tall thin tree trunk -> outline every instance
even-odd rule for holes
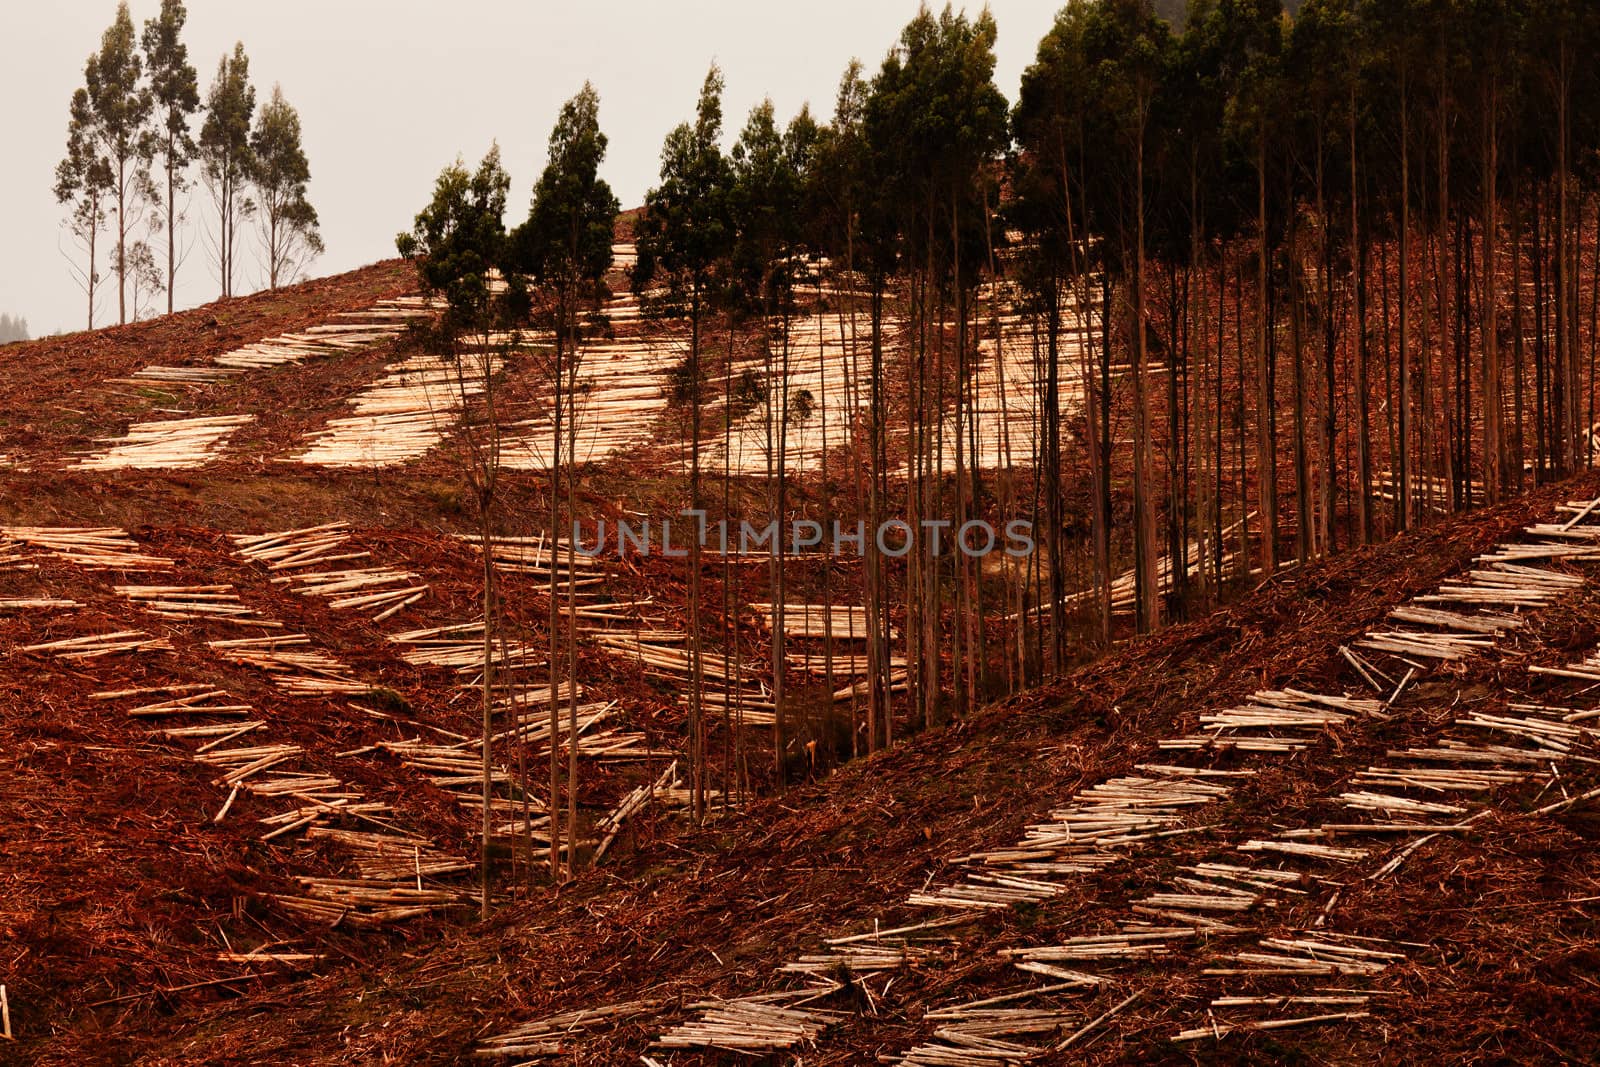
[[[1576,279],[1573,267],[1576,249],[1571,232],[1570,190],[1571,184],[1570,158],[1571,132],[1570,111],[1571,41],[1563,37],[1559,42],[1557,109],[1557,174],[1558,190],[1556,247],[1557,251],[1557,290],[1558,365],[1562,368],[1566,417],[1563,428],[1564,473],[1575,471],[1579,463],[1579,399],[1576,309]]]
[[[567,676],[570,681],[567,694],[568,712],[567,869],[569,877],[577,870],[579,768],[577,639],[578,635],[576,595],[577,588],[575,531],[567,540],[566,636]],[[566,508],[569,517],[577,514],[576,496],[577,468],[577,379],[579,360],[576,308],[570,297],[566,307],[568,338],[568,365],[566,386],[568,394]],[[552,733],[551,744],[553,752],[558,746],[556,735]],[[552,824],[557,820],[559,812],[552,808],[551,816]]]
[[[1356,436],[1358,480],[1356,529],[1355,534],[1358,544],[1366,545],[1373,536],[1371,513],[1370,413],[1368,371],[1368,331],[1366,321],[1366,272],[1367,252],[1364,233],[1360,225],[1359,200],[1356,92],[1352,81],[1349,105],[1348,139],[1350,155],[1350,250],[1353,279],[1353,320],[1349,331],[1354,341],[1355,380],[1358,426]]]
[[[1318,528],[1319,552],[1330,556],[1335,548],[1335,511],[1337,452],[1336,393],[1337,389],[1335,316],[1333,294],[1332,221],[1327,210],[1325,181],[1326,131],[1319,122],[1315,165],[1316,205],[1319,228],[1318,235],[1322,278],[1321,309],[1323,340],[1322,363],[1324,389],[1322,419],[1323,456],[1317,479],[1319,487]]]
[[[174,310],[174,297],[176,266],[175,215],[176,169],[172,154],[173,144],[169,137],[168,152],[166,165],[167,181],[167,230],[168,246],[167,269],[167,311],[170,316]]]
[[[1523,244],[1522,231],[1522,211],[1520,201],[1520,182],[1515,178],[1516,170],[1512,167],[1512,194],[1510,198],[1511,222],[1512,303],[1513,367],[1512,479],[1515,490],[1520,492],[1524,486],[1524,471],[1526,464],[1524,421],[1525,417],[1524,395],[1526,368],[1522,283]],[[1515,161],[1515,151],[1513,146],[1513,165]]]
[[[1502,439],[1501,375],[1498,330],[1497,238],[1498,106],[1497,83],[1491,75],[1483,110],[1482,241],[1482,291],[1480,317],[1484,362],[1484,444],[1484,482],[1488,503],[1497,503],[1501,498],[1504,479],[1504,450]]]
[[[492,764],[494,663],[493,659],[495,587],[495,576],[493,556],[493,495],[486,491],[480,496],[480,545],[483,563],[483,632],[481,710],[481,796],[482,809],[481,832],[481,883],[480,918],[487,919],[491,910],[492,858]]]
[[[1411,412],[1409,326],[1409,269],[1410,253],[1409,196],[1410,182],[1409,115],[1406,66],[1403,60],[1400,74],[1401,178],[1399,192],[1398,307],[1398,354],[1399,378],[1397,387],[1399,410],[1398,445],[1399,457],[1399,525],[1402,530],[1409,529],[1413,516],[1411,466]]]
[[[117,213],[118,219],[117,254],[118,301],[119,325],[126,324],[126,284],[127,280],[126,263],[127,208],[130,195],[127,185],[126,162],[118,160],[117,192]]]
[[[688,615],[691,668],[690,691],[690,734],[689,759],[691,774],[691,816],[697,826],[703,821],[705,813],[705,762],[703,696],[704,692],[703,617],[701,599],[701,540],[698,527],[689,545],[689,584]],[[697,513],[701,510],[700,478],[701,474],[700,440],[702,426],[700,356],[701,328],[701,281],[696,277],[691,286],[691,343],[689,360],[691,399],[691,443],[690,510]],[[775,741],[782,751],[781,717]]]
[[[1141,632],[1156,629],[1161,623],[1160,591],[1156,571],[1155,527],[1150,480],[1150,435],[1146,376],[1148,359],[1145,301],[1146,276],[1144,146],[1144,126],[1142,114],[1136,150],[1135,207],[1136,222],[1132,312],[1133,318],[1135,364],[1134,373],[1135,464],[1134,475],[1136,557],[1139,594],[1138,625]],[[1146,100],[1141,102],[1141,111],[1149,106]]]
[[[96,194],[90,197],[90,222],[88,234],[88,270],[86,278],[87,306],[87,330],[94,330],[95,308],[95,298],[98,279],[97,274],[97,246],[100,214],[99,209],[100,197]]]
[[[564,423],[563,374],[565,351],[565,338],[562,323],[558,322],[553,373],[554,391],[551,448],[549,513],[550,539],[546,552],[548,611],[548,656],[549,782],[548,825],[550,845],[549,862],[552,880],[560,882],[562,829],[560,823],[561,802],[560,747],[558,740],[560,736],[561,626],[557,547],[561,525],[561,504],[560,481],[562,465],[562,436]],[[557,319],[563,319],[562,297],[558,297]]]
[[[1273,398],[1268,363],[1269,332],[1271,328],[1271,316],[1269,307],[1268,270],[1269,241],[1267,215],[1266,160],[1266,131],[1264,121],[1258,131],[1257,156],[1258,203],[1257,286],[1256,290],[1258,319],[1256,341],[1257,401],[1257,465],[1262,517],[1262,567],[1268,577],[1276,571],[1278,522],[1276,474],[1276,454],[1272,423]]]
[[[1296,545],[1298,562],[1303,566],[1315,552],[1314,533],[1311,514],[1312,496],[1310,489],[1307,423],[1307,389],[1305,367],[1304,334],[1305,287],[1302,280],[1298,228],[1295,221],[1295,212],[1291,206],[1286,223],[1285,252],[1294,397],[1293,402],[1295,425],[1294,457],[1296,490]],[[1285,185],[1286,203],[1293,205],[1292,167],[1285,167]]]

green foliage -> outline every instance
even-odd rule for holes
[[[1064,9],[1040,45],[1036,60],[1024,73],[1019,100],[1010,120],[1021,152],[1012,169],[1017,193],[1012,206],[1012,220],[1027,231],[1052,235],[1029,254],[1033,268],[1045,279],[1067,271],[1068,230],[1075,241],[1092,234],[1108,238],[1097,246],[1096,264],[1117,271],[1124,270],[1123,258],[1131,255],[1137,209],[1161,179],[1163,162],[1175,152],[1188,156],[1205,150],[1198,134],[1215,129],[1216,114],[1183,114],[1188,97],[1178,95],[1173,84],[1185,69],[1185,52],[1176,46],[1168,25],[1148,12],[1138,0],[1075,1]],[[1186,74],[1195,81],[1201,77],[1202,63],[1194,56]],[[1184,130],[1196,131],[1196,141],[1184,144]]]
[[[280,87],[275,84],[269,101],[261,108],[251,135],[252,177],[264,189],[282,189],[302,198],[311,171],[301,143],[301,126],[298,113],[286,100]],[[312,211],[311,217],[314,224],[315,215]]]
[[[875,146],[900,160],[900,183],[908,195],[923,196],[935,188],[950,188],[970,178],[973,171],[1005,143],[1006,101],[992,82],[997,24],[985,10],[974,23],[946,7],[937,19],[925,9],[902,31],[899,47],[889,53],[874,83],[866,114],[868,134]]]
[[[166,159],[170,168],[181,177],[181,171],[192,159],[197,147],[190,129],[191,119],[200,106],[197,72],[189,61],[187,48],[180,36],[187,17],[183,0],[163,0],[159,15],[145,23],[141,41],[150,82],[160,152]]]
[[[972,22],[947,6],[937,18],[924,8],[903,30],[898,47],[889,53],[873,83],[864,111],[864,133],[874,155],[873,173],[879,226],[884,229],[890,217],[913,257],[920,262],[950,261],[956,239],[970,239],[973,234],[951,234],[952,219],[963,219],[969,224],[987,217],[979,200],[982,171],[1007,144],[1007,104],[993,82],[997,26],[986,9]],[[981,245],[966,258],[980,258]]]
[[[173,310],[173,286],[181,257],[176,230],[181,213],[177,195],[188,188],[187,168],[194,159],[198,148],[191,131],[191,120],[200,105],[197,71],[189,61],[187,48],[181,37],[187,14],[182,0],[163,0],[159,15],[145,23],[141,40],[153,103],[153,154],[161,157],[166,188],[164,204],[156,200],[167,228],[166,280],[162,283],[168,294],[168,311]]]
[[[505,273],[512,257],[503,219],[510,180],[502,165],[497,144],[490,149],[475,171],[469,172],[461,159],[444,169],[436,180],[432,201],[416,216],[412,230],[398,235],[395,243],[400,254],[415,263],[425,292],[441,295],[449,304],[441,326],[448,336],[491,329],[505,306],[494,298],[492,280],[496,272]]]
[[[733,394],[733,402],[735,406],[747,410],[751,409],[765,402],[768,396],[768,387],[767,380],[753,368],[746,368],[741,374],[734,385]]]
[[[867,153],[862,121],[868,87],[859,60],[852,60],[839,83],[832,122],[817,127],[806,170],[805,209],[809,242],[820,252],[841,260],[852,257],[860,207],[867,199]]]
[[[308,257],[323,252],[317,213],[306,197],[310,171],[303,147],[299,114],[285,99],[280,87],[275,85],[267,103],[262,107],[250,138],[250,179],[257,193],[270,288],[275,288],[301,267]]]
[[[152,93],[143,83],[143,70],[134,28],[127,4],[119,3],[116,19],[103,35],[100,50],[89,58],[85,68],[85,78],[89,104],[93,117],[92,129],[101,151],[115,168],[140,160],[148,160],[153,147],[148,125],[153,105]]]
[[[802,219],[805,170],[816,135],[816,126],[808,111],[802,111],[784,132],[776,124],[772,103],[768,98],[753,109],[731,153],[732,171],[730,206],[736,238],[733,251],[734,273],[738,287],[750,301],[772,309],[786,302],[792,289],[796,264],[791,254],[803,234]]]
[[[156,311],[154,300],[166,291],[163,274],[156,261],[154,253],[148,243],[142,240],[134,243],[127,248],[126,269],[130,284],[132,308],[132,318],[136,321]]]
[[[677,125],[666,137],[661,154],[660,185],[648,192],[636,235],[638,258],[632,281],[635,291],[642,292],[654,281],[665,281],[672,304],[680,304],[685,297],[698,303],[718,266],[732,250],[735,234],[732,213],[732,168],[721,150],[723,76],[714,64],[703,82],[694,122]]]
[[[105,222],[101,199],[112,187],[112,176],[109,163],[99,151],[94,132],[95,119],[88,90],[79,87],[71,98],[68,131],[67,156],[57,165],[54,195],[59,203],[72,205],[72,219],[75,227],[87,228],[91,223],[96,230]]]
[[[1090,164],[1099,160],[1099,152],[1089,155],[1088,144],[1099,143],[1091,126],[1101,118],[1089,108],[1093,75],[1085,41],[1089,14],[1088,5],[1079,0],[1064,7],[1040,43],[1035,61],[1023,72],[1018,101],[1011,115],[1012,134],[1020,151],[1011,167],[1014,196],[1008,210],[1012,223],[1026,232],[1041,236],[1029,258],[1030,268],[1038,268],[1045,277],[1065,274],[1073,242],[1085,233],[1083,218],[1073,219],[1071,213],[1080,214]]]
[[[251,122],[255,107],[255,91],[249,80],[249,63],[241,42],[236,44],[231,55],[223,55],[207,95],[206,117],[199,137],[199,157],[204,178],[212,192],[218,208],[219,228],[216,251],[218,271],[224,297],[232,296],[236,259],[236,231],[239,220],[253,214],[255,205],[245,190],[255,164],[250,143]]]
[[[119,285],[119,321],[126,321],[127,234],[141,216],[143,204],[154,196],[148,172],[156,141],[149,124],[154,98],[145,83],[136,34],[128,6],[119,2],[115,20],[102,36],[99,50],[90,55],[85,65],[83,94],[74,93],[69,130],[68,156],[57,172],[57,198],[72,205],[69,225],[79,240],[91,249],[105,213],[115,214],[116,253],[113,262]],[[95,268],[93,252],[82,276],[89,291],[92,323]]]
[[[815,396],[809,389],[797,389],[792,392],[787,409],[787,421],[792,425],[801,425],[808,421],[816,410],[817,404]]]
[[[548,161],[535,186],[529,217],[511,237],[519,269],[569,295],[586,286],[591,297],[599,297],[598,287],[612,262],[612,243],[619,204],[609,185],[597,175],[606,153],[608,139],[599,127],[599,96],[587,81],[579,93],[565,103],[549,138]]]
[[[73,268],[89,302],[88,324],[93,327],[98,270],[96,242],[112,211],[116,216],[117,254],[114,261],[121,284],[127,280],[125,234],[138,216],[141,200],[150,194],[148,168],[156,144],[148,125],[153,103],[151,92],[142,82],[142,67],[131,17],[126,2],[119,4],[113,24],[103,33],[99,50],[89,56],[84,69],[84,85],[76,90],[70,102],[67,153],[56,169],[53,192],[58,202],[68,207],[67,228],[85,251],[86,262]]]
[[[237,186],[248,179],[252,162],[250,135],[256,100],[255,91],[249,80],[249,61],[242,44],[237,42],[232,53],[222,58],[206,99],[206,116],[199,138],[200,159],[207,178],[219,186]]]

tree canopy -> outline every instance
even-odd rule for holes
[[[311,173],[303,147],[299,115],[284,97],[280,86],[275,85],[269,99],[259,112],[249,140],[249,177],[256,193],[269,288],[277,288],[282,282],[291,280],[308,258],[323,252],[317,213],[306,197]]]

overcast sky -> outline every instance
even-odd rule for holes
[[[726,75],[725,116],[730,142],[751,107],[768,94],[785,120],[808,100],[821,119],[829,116],[840,73],[857,56],[872,73],[918,6],[917,0],[564,0],[190,0],[185,38],[204,93],[222,54],[237,40],[244,42],[260,101],[276,81],[301,115],[313,177],[309,196],[320,213],[327,252],[309,268],[312,275],[330,274],[394,255],[393,239],[426,200],[435,174],[459,154],[472,163],[497,139],[514,183],[509,215],[523,214],[560,104],[589,78],[601,95],[601,122],[611,144],[604,172],[625,207],[637,205],[656,177],[661,141],[671,127],[689,116],[709,62],[718,61]],[[54,167],[63,154],[69,97],[82,82],[84,62],[115,14],[115,0],[60,0],[49,5],[0,0],[0,41],[7,43],[0,83],[0,310],[27,317],[33,336],[84,326],[85,302],[60,251],[72,249],[51,192]],[[999,27],[997,81],[1009,100],[1062,0],[990,0]],[[215,298],[218,287],[198,231],[211,217],[209,198],[199,185],[191,194],[189,238],[196,245],[178,277],[177,296],[186,307]],[[116,321],[115,284],[107,284],[96,325]],[[157,12],[160,0],[131,0],[137,27]],[[260,266],[247,257],[240,292],[260,285]]]

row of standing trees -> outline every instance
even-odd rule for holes
[[[1084,346],[1101,617],[1110,617],[1109,517],[1112,365],[1132,369],[1134,553],[1141,629],[1214,595],[1228,557],[1271,574],[1291,544],[1299,562],[1412,525],[1429,514],[1499,499],[1527,482],[1566,475],[1592,459],[1595,270],[1582,293],[1585,209],[1600,206],[1594,195],[1600,131],[1586,107],[1600,84],[1576,59],[1600,34],[1600,8],[1566,0],[1307,0],[1292,19],[1272,0],[1194,0],[1181,33],[1132,0],[1077,1],[1063,10],[1026,75],[1013,117],[1018,218],[1033,244],[1022,257],[1026,291],[1048,318],[1066,294],[1099,307],[1103,337]],[[1165,398],[1145,396],[1152,372],[1164,379]],[[1166,407],[1165,427],[1151,427],[1152,404]],[[1173,588],[1158,588],[1164,550]]]
[[[719,496],[706,485],[701,447],[753,404],[766,422],[770,467],[762,489],[767,515],[955,530],[974,518],[1032,518],[1039,550],[1021,566],[994,569],[958,550],[892,556],[869,534],[859,570],[821,566],[822,596],[865,607],[867,680],[852,700],[849,751],[881,749],[903,728],[939,724],[992,696],[1043,680],[1114,636],[1122,603],[1140,631],[1220,598],[1231,585],[1570,473],[1592,462],[1600,261],[1595,75],[1579,60],[1600,36],[1600,9],[1572,0],[1308,0],[1290,17],[1276,0],[1193,0],[1180,30],[1139,0],[1070,0],[1042,41],[1012,106],[994,85],[994,19],[921,10],[871,77],[855,62],[845,72],[830,123],[802,111],[784,127],[762,102],[725,152],[720,72],[707,74],[693,118],[670,131],[639,221],[633,284],[650,313],[685,324],[686,504],[717,517],[733,517],[728,475]],[[470,276],[498,266],[512,284],[497,302],[480,286],[484,340],[541,301],[556,328],[555,393],[571,433],[581,335],[571,315],[599,306],[613,203],[584,214],[574,193],[555,216],[593,239],[582,269],[541,267],[495,217]],[[849,383],[850,428],[802,495],[786,465],[786,439],[816,399],[788,389],[794,321],[808,312],[833,319]],[[738,648],[736,613],[706,601],[701,544],[691,538],[687,570],[690,780],[698,816],[712,771],[703,661],[707,641]],[[981,461],[993,401],[978,394],[982,360],[1018,344],[1031,353],[1030,373],[1007,396],[1033,418],[1025,450],[999,471]],[[783,632],[793,560],[777,552],[768,571],[777,782],[783,781],[795,731]],[[560,679],[575,676],[574,635],[561,639],[551,564],[552,730]],[[571,440],[551,482],[551,531],[572,515]],[[734,374],[738,327],[757,338],[767,374],[754,387]],[[411,252],[434,262],[462,228],[430,228],[420,216]],[[497,157],[474,177],[457,166],[439,187],[496,186]],[[486,536],[492,528],[493,479],[480,494]],[[891,624],[901,627],[902,675],[891,652]],[[552,813],[559,811],[560,769],[552,753]],[[587,110],[587,144],[605,144]],[[598,188],[587,165],[573,190]]]
[[[497,367],[519,347],[519,330],[534,321],[549,329],[554,343],[540,369],[551,386],[552,439],[545,566],[548,572],[549,866],[554,873],[575,862],[578,819],[577,563],[570,542],[563,560],[555,533],[577,517],[576,443],[580,348],[586,322],[607,294],[604,279],[613,261],[612,241],[619,205],[608,184],[598,176],[608,143],[599,127],[599,96],[588,83],[562,109],[549,139],[547,163],[535,185],[527,219],[509,231],[504,221],[510,183],[496,146],[472,172],[459,160],[439,175],[431,202],[396,242],[401,255],[416,262],[425,289],[446,302],[435,341],[452,362],[464,406],[470,399],[479,414],[465,421],[462,438],[468,480],[475,499],[483,567],[483,671],[481,689],[483,785],[483,911],[490,907],[492,743],[497,702],[516,709],[521,700],[495,673],[505,648],[504,608],[495,575],[495,540],[508,525],[499,502],[501,408],[497,391]],[[559,740],[564,712],[570,744],[564,765]]]
[[[168,314],[173,310],[176,276],[192,247],[182,235],[192,169],[197,162],[216,211],[214,224],[203,231],[223,297],[234,296],[239,270],[238,237],[241,223],[252,218],[258,224],[260,265],[269,288],[291,281],[323,247],[316,212],[306,197],[311,172],[302,145],[300,117],[276,85],[259,111],[242,43],[223,56],[203,104],[197,75],[181,36],[188,14],[181,0],[162,0],[160,12],[137,33],[126,1],[119,4],[114,21],[85,65],[84,83],[71,99],[66,155],[56,169],[54,196],[69,211],[65,224],[82,258],[69,257],[75,279],[86,294],[88,328],[93,329],[99,293],[102,232],[111,240],[110,271],[116,282],[119,324],[142,315],[164,291]],[[140,232],[142,227],[165,248],[162,256]],[[197,137],[193,126],[203,111]]]
[[[688,320],[689,507],[707,508],[701,481],[702,405],[717,366],[706,366],[706,317],[712,313],[754,326],[764,355],[759,403],[766,434],[766,516],[787,528],[799,504],[791,495],[788,439],[818,399],[790,389],[791,327],[801,312],[837,313],[849,395],[830,398],[864,414],[851,425],[845,461],[830,455],[814,494],[825,530],[860,519],[868,530],[860,591],[835,588],[831,566],[821,573],[825,626],[831,628],[834,596],[866,607],[868,683],[847,747],[873,749],[892,739],[890,619],[903,620],[912,720],[933,723],[945,717],[944,684],[952,679],[956,707],[970,707],[982,669],[981,602],[975,564],[966,555],[909,553],[904,566],[888,564],[874,534],[893,515],[921,530],[925,521],[957,529],[983,507],[968,447],[975,321],[973,291],[994,261],[985,226],[998,220],[998,175],[991,165],[1004,147],[1007,105],[992,83],[994,23],[986,14],[974,23],[947,13],[918,15],[872,82],[852,63],[841,85],[832,124],[820,124],[805,109],[780,130],[768,100],[754,108],[728,155],[720,150],[722,77],[714,67],[704,82],[694,121],[669,132],[662,153],[661,184],[648,194],[637,229],[638,261],[632,282],[656,314]],[[795,727],[785,685],[789,552],[774,551],[768,571],[776,778],[783,780]],[[691,681],[689,726],[693,792],[704,794],[706,724],[698,669]],[[691,655],[698,663],[707,615],[698,592],[702,565],[691,541],[688,609]],[[736,404],[732,346],[720,354],[724,399],[721,430],[726,436]],[[820,282],[837,297],[811,308],[800,304],[803,280]],[[723,607],[724,642],[737,646],[733,615]],[[730,519],[725,481],[720,516]],[[821,423],[829,426],[824,391]],[[835,514],[835,499],[851,502]]]
[[[784,385],[796,313],[838,311],[846,335],[859,422],[815,489],[825,515],[954,529],[979,516],[1032,516],[1041,551],[1002,588],[965,552],[914,553],[892,562],[868,539],[859,593],[868,613],[870,678],[853,736],[868,751],[891,738],[890,618],[904,625],[905,722],[930,725],[1075,661],[1074,635],[1112,640],[1121,570],[1130,568],[1134,627],[1145,631],[1217,598],[1233,582],[1352,546],[1577,470],[1593,461],[1600,268],[1596,75],[1578,59],[1600,39],[1600,8],[1570,0],[1306,0],[1291,17],[1277,0],[1193,0],[1180,30],[1139,0],[1071,0],[1056,18],[1010,107],[993,83],[994,19],[920,11],[870,80],[852,63],[828,124],[803,111],[781,131],[763,102],[724,155],[719,74],[708,75],[694,119],[670,132],[639,225],[635,288],[689,325],[689,505],[706,507],[699,455],[710,314],[755,322],[768,353],[769,516],[792,515],[783,441],[798,413]],[[1032,345],[1033,371],[1016,401],[1037,411],[1031,449],[1008,472],[979,469],[978,340]],[[785,758],[784,559],[774,559],[769,582],[779,775]],[[796,306],[797,280],[818,271],[831,295],[813,309]],[[689,560],[691,640],[703,634],[699,560]],[[691,695],[691,748],[703,769],[703,709]]]

